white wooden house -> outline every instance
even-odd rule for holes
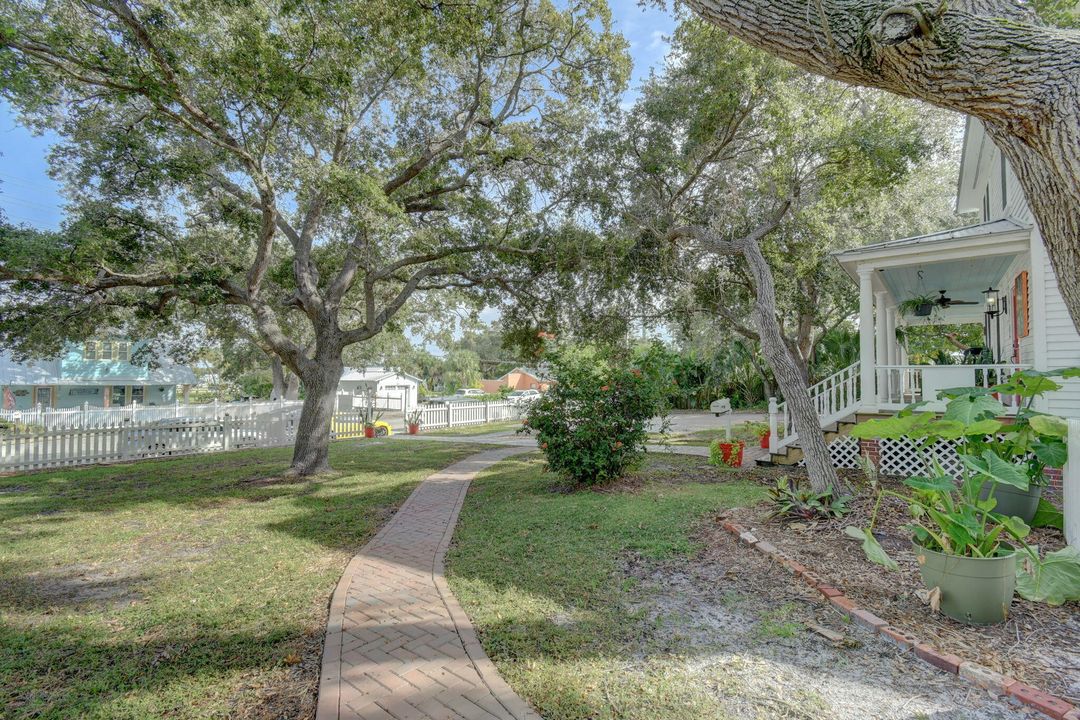
[[[837,255],[839,262],[860,286],[860,380],[862,387],[874,390],[861,398],[861,410],[894,410],[914,399],[936,401],[935,389],[995,382],[1018,368],[1050,369],[1080,365],[1080,339],[1061,296],[1038,227],[1015,176],[978,121],[968,120],[957,192],[957,212],[979,212],[982,222],[967,227],[855,249]],[[895,333],[897,326],[912,322],[988,324],[987,365],[933,366],[909,364]],[[1043,410],[1067,417],[1080,417],[1080,383],[1074,381],[1045,399]],[[924,293],[938,297],[930,317],[915,317],[898,312],[898,304]],[[974,304],[942,303],[941,297]]]
[[[837,261],[860,287],[860,361],[810,388],[824,429],[833,433],[835,460],[852,467],[859,448],[853,441],[844,442],[842,425],[862,414],[891,413],[914,401],[930,401],[929,409],[942,408],[936,391],[949,387],[993,385],[1019,369],[1046,370],[1080,365],[1080,339],[1061,296],[1039,230],[1017,179],[978,121],[969,119],[966,127],[957,196],[958,213],[978,212],[981,221],[965,227],[862,247],[838,253]],[[928,365],[911,362],[895,331],[908,323],[978,323],[987,328],[986,350],[979,364]],[[770,422],[781,428],[772,434],[772,460],[781,462],[797,454],[787,450],[797,445],[797,437],[784,403],[772,403]],[[1072,380],[1042,400],[1039,409],[1065,417],[1080,418],[1080,381]],[[935,296],[929,317],[900,313],[900,304],[919,295]],[[1003,396],[1006,406],[1015,401]]]

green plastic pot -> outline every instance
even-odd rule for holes
[[[990,482],[983,487],[980,499],[986,499],[993,485],[993,495],[997,502],[993,512],[1003,515],[1019,517],[1026,522],[1030,524],[1037,510],[1042,491],[1042,486],[1031,484],[1027,490],[1022,490],[1010,485]]]
[[[913,542],[913,547],[925,587],[929,589],[940,588],[940,609],[945,615],[962,623],[974,625],[988,625],[1002,622],[1007,619],[1015,587],[1016,557],[1013,549],[1003,545],[999,556],[987,558],[976,558],[955,556],[928,549]]]

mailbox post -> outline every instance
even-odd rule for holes
[[[726,440],[731,441],[731,421],[732,411],[730,399],[726,398],[722,398],[711,402],[709,409],[716,417],[725,417],[725,434]]]

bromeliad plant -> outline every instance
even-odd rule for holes
[[[818,494],[803,483],[792,481],[786,476],[778,480],[776,486],[768,489],[770,501],[774,508],[769,517],[783,517],[796,520],[824,520],[842,517],[850,512],[851,496],[836,494],[831,488]]]
[[[1015,552],[1014,543],[1023,557],[1017,571],[1017,592],[1026,599],[1056,604],[1080,598],[1080,551],[1068,547],[1040,558],[1037,551],[1025,542],[1031,528],[1020,518],[995,513],[994,489],[1002,484],[1024,490],[1038,477],[1040,483],[1045,466],[1059,466],[1065,462],[1067,425],[1062,419],[1032,410],[1033,399],[1061,387],[1052,376],[1080,377],[1080,368],[1053,372],[1025,371],[1014,374],[1007,382],[988,388],[959,388],[942,392],[949,400],[944,415],[917,411],[922,402],[908,407],[892,418],[863,422],[851,431],[854,438],[907,440],[923,463],[924,473],[905,479],[906,494],[878,487],[878,499],[868,528],[847,527],[848,534],[861,540],[869,560],[894,570],[898,567],[875,539],[873,529],[883,496],[892,496],[907,502],[912,520],[905,526],[918,546],[949,555],[974,558],[988,558]],[[954,441],[962,465],[956,478],[949,474],[932,451],[939,441]],[[1008,426],[999,419],[1008,412],[995,395],[1016,395],[1025,400]],[[1051,508],[1040,511],[1036,520],[1048,524],[1060,523],[1060,516]]]

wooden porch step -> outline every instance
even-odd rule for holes
[[[798,464],[804,457],[804,451],[797,441],[791,445],[787,446],[776,453],[770,453],[767,457],[759,458],[756,462],[761,466],[792,466]],[[823,428],[826,444],[830,444],[839,437],[849,435],[851,430],[861,420],[854,418],[841,420]]]

